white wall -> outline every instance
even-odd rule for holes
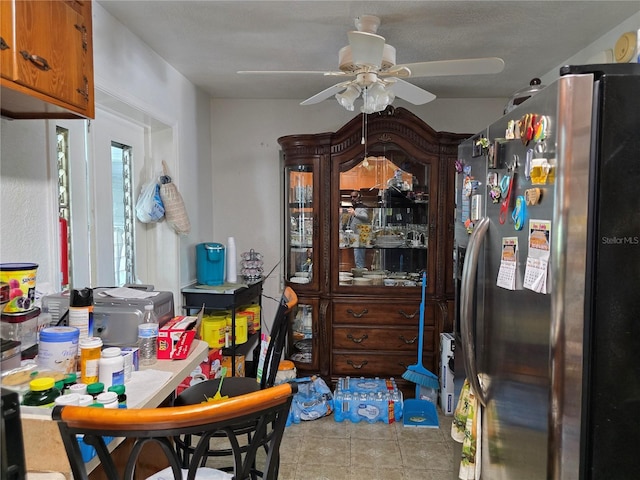
[[[47,138],[48,133],[45,120],[26,120],[14,121],[2,119],[0,125],[1,136],[0,155],[0,262],[30,262],[39,264],[37,272],[37,282],[60,283],[60,270],[56,255],[58,239],[57,200],[56,196],[57,174],[55,163],[50,162],[51,155],[50,148],[55,145],[56,139]],[[50,180],[55,173],[55,183]]]
[[[594,59],[597,60],[605,50],[613,50],[618,39],[623,33],[633,31],[638,32],[640,29],[640,10],[638,12],[585,48],[557,66],[549,72],[540,77],[543,85],[548,85],[559,78],[559,68],[565,65],[577,65],[594,63]],[[640,51],[635,53],[640,56]]]
[[[179,289],[195,280],[195,245],[210,238],[212,234],[212,220],[210,215],[211,193],[209,180],[211,176],[211,157],[209,97],[193,85],[101,7],[94,2],[93,20],[94,40],[94,66],[96,87],[116,100],[116,110],[124,106],[134,110],[151,125],[161,123],[162,127],[152,128],[151,140],[153,156],[145,162],[155,171],[160,168],[162,159],[168,164],[171,176],[183,198],[191,221],[191,233],[186,236],[177,236],[166,223],[148,227],[158,229],[149,245],[157,262],[156,269],[156,288],[173,291],[177,305],[181,304]]]

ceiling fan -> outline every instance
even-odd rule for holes
[[[384,38],[376,33],[381,19],[372,15],[362,15],[355,19],[356,31],[348,32],[349,44],[339,50],[339,71],[238,71],[239,74],[321,74],[327,76],[344,77],[348,79],[332,86],[303,101],[301,105],[315,104],[334,96],[343,107],[350,111],[354,111],[354,102],[361,94],[363,101],[362,112],[369,114],[375,112],[384,110],[397,96],[415,105],[425,104],[435,99],[435,95],[404,80],[406,78],[500,73],[504,67],[504,62],[501,58],[493,57],[423,62],[395,65],[396,51],[394,47],[386,43]]]

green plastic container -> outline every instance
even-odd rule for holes
[[[55,398],[59,397],[61,393],[59,389],[55,388],[55,379],[48,377],[36,378],[30,382],[30,391],[25,394],[22,402],[24,406],[47,407],[54,407]]]

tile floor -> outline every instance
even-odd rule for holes
[[[453,456],[453,441],[450,436],[451,417],[439,414],[440,428],[422,428],[404,427],[401,422],[389,425],[381,423],[370,424],[366,423],[336,422],[332,415],[321,419],[291,425],[286,429],[280,451],[281,459],[279,480],[450,480],[455,478]]]

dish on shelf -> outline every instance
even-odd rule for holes
[[[353,278],[353,274],[349,272],[339,272],[339,278],[340,282],[351,282]]]
[[[407,272],[393,272],[389,274],[389,278],[394,279],[404,279],[408,278],[407,276]]]
[[[366,268],[352,268],[351,271],[354,277],[362,277],[364,273],[365,272],[369,270]]]
[[[382,285],[384,280],[385,276],[384,274],[377,274],[365,273],[363,279],[371,279],[371,284],[374,285]]]
[[[291,360],[301,363],[311,363],[312,361],[312,353],[310,352],[299,352],[297,353],[296,353],[291,356]]]
[[[406,241],[402,238],[397,236],[390,236],[384,235],[386,236],[381,236],[376,238],[375,243],[376,246],[386,248],[396,248],[405,245]]]
[[[355,277],[353,280],[353,284],[362,286],[363,285],[371,285],[373,284],[373,280],[372,278],[364,277]]]
[[[312,350],[312,340],[310,339],[305,339],[303,340],[299,340],[294,343],[294,347],[302,352],[311,352]]]
[[[293,283],[302,284],[308,284],[310,281],[310,279],[305,277],[301,277],[293,276],[295,277],[291,277],[289,281]]]

